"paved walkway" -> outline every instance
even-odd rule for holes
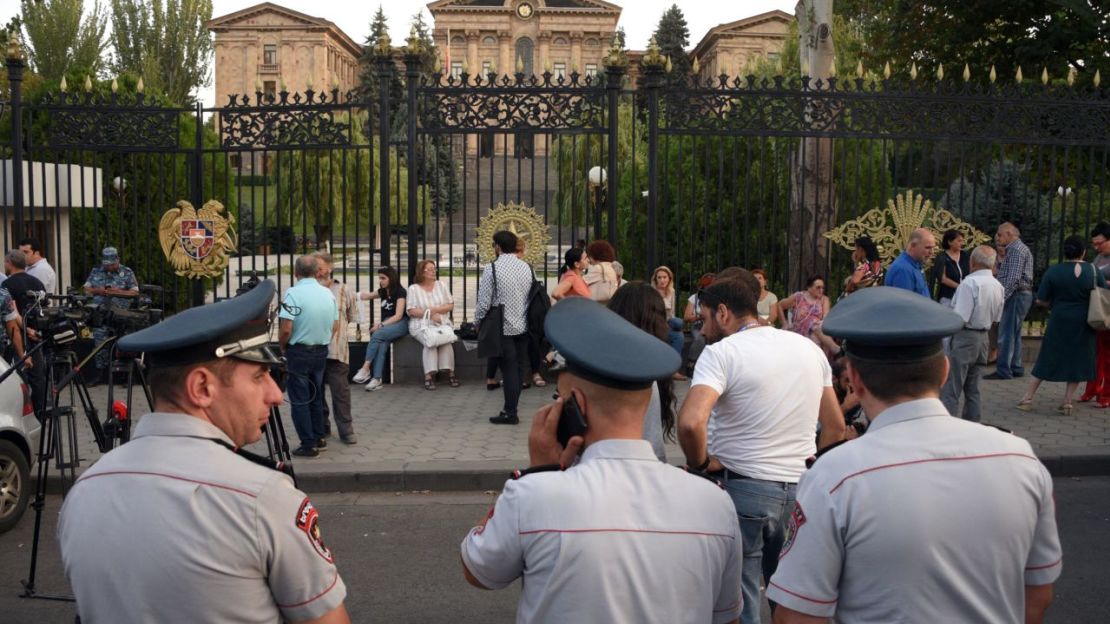
[[[294,465],[303,488],[314,491],[382,490],[389,491],[499,489],[509,471],[527,464],[527,433],[532,414],[552,397],[553,385],[523,391],[520,410],[524,422],[518,426],[494,426],[486,420],[499,411],[502,399],[501,390],[489,392],[482,383],[468,383],[457,389],[441,384],[436,391],[426,391],[420,386],[391,386],[369,394],[359,386],[351,386],[355,425],[360,443],[349,446],[332,437],[328,450],[315,459],[298,459]],[[1030,440],[1038,454],[1056,476],[1110,474],[1110,410],[1097,409],[1091,403],[1078,405],[1069,417],[1054,411],[1062,398],[1064,384],[1043,383],[1032,412],[1022,412],[1012,408],[1025,389],[1025,379],[1004,381],[982,381],[985,422],[1004,427]],[[97,457],[88,426],[82,417],[78,420],[81,455],[86,466]],[[106,387],[93,388],[92,396],[99,411],[106,405]],[[667,458],[673,463],[681,463],[683,456],[676,444],[667,445]],[[291,444],[297,443],[286,405],[282,410]],[[146,413],[145,400],[138,399],[135,413]],[[684,396],[689,383],[678,383],[680,397]]]

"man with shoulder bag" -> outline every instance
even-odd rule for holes
[[[497,358],[503,374],[504,407],[499,414],[489,419],[492,424],[519,424],[517,408],[521,391],[521,372],[517,355],[527,347],[527,321],[528,297],[534,280],[530,266],[515,256],[517,237],[512,232],[500,231],[493,235],[495,260],[485,268],[480,279],[475,317],[479,327],[479,356]]]

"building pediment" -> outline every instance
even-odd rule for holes
[[[333,23],[325,19],[304,14],[272,3],[266,2],[243,9],[229,14],[211,19],[207,24],[208,30],[228,30],[241,28],[308,27],[328,28],[335,27]]]
[[[695,57],[700,57],[720,39],[730,39],[748,37],[771,37],[784,38],[795,21],[795,16],[780,10],[774,10],[768,12],[727,23],[719,25],[709,30],[699,43],[695,47],[692,53]]]

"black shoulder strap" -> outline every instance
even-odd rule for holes
[[[222,440],[214,438],[206,438],[224,447],[248,461],[267,468],[281,472],[291,478],[295,478],[291,464],[280,461],[276,461],[268,457],[251,452],[241,448],[235,447]]]

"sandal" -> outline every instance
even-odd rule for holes
[[[1069,416],[1073,410],[1073,404],[1069,402],[1070,403],[1064,403],[1057,407],[1056,411],[1064,415],[1065,416]]]
[[[436,389],[436,386],[432,378],[425,378],[424,383],[424,389],[431,391]]]
[[[1019,401],[1015,407],[1019,410],[1028,412],[1032,411],[1033,407],[1031,398],[1024,398]]]
[[[537,373],[533,375],[533,384],[537,387],[545,387],[547,384],[543,377]]]
[[[456,388],[461,385],[460,381],[452,374],[448,378],[448,382],[451,387]]]

